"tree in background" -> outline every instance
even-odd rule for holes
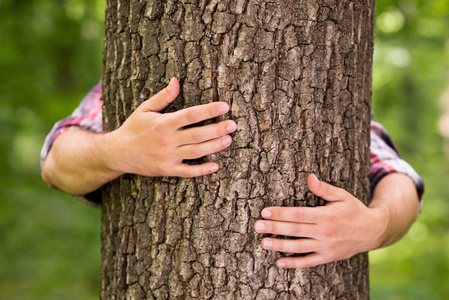
[[[302,299],[335,298],[367,298],[369,292],[367,254],[360,254],[348,260],[308,269],[288,270],[278,268],[273,264],[280,254],[263,250],[252,228],[263,207],[275,205],[289,206],[322,205],[306,188],[305,179],[309,173],[318,174],[325,181],[344,188],[366,203],[368,198],[369,131],[374,12],[375,1],[352,2],[348,1],[233,1],[126,1],[108,1],[106,11],[105,64],[103,81],[105,130],[113,130],[119,127],[139,104],[164,87],[171,77],[180,78],[183,91],[168,111],[218,100],[230,102],[232,118],[239,124],[231,149],[212,156],[221,163],[221,170],[215,175],[192,179],[170,178],[146,178],[127,174],[105,188],[103,203],[102,298],[164,299],[181,297],[225,299],[268,299],[293,297]]]

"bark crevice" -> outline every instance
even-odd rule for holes
[[[138,105],[162,89],[174,75],[181,81],[181,94],[166,111],[170,112],[186,107],[220,100],[230,103],[231,111],[225,118],[232,118],[239,124],[230,148],[192,163],[209,160],[219,162],[221,167],[219,173],[196,179],[166,178],[145,178],[129,174],[111,183],[104,189],[102,245],[102,299],[176,299],[180,298],[225,299],[305,299],[368,298],[367,254],[357,255],[349,260],[303,270],[285,270],[275,267],[275,261],[281,254],[260,248],[261,235],[255,234],[252,228],[264,207],[273,205],[292,206],[312,206],[325,204],[309,192],[306,185],[306,176],[313,172],[326,181],[346,189],[366,203],[369,197],[368,182],[371,73],[375,1],[285,0],[271,2],[256,0],[168,1],[108,0],[106,12],[105,65],[103,78],[105,130],[113,130],[119,127]]]

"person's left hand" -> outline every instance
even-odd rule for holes
[[[358,253],[374,249],[380,246],[387,227],[384,214],[377,209],[368,207],[345,190],[320,181],[315,175],[308,175],[308,185],[311,192],[327,201],[327,205],[315,207],[269,207],[262,210],[262,217],[267,220],[260,220],[256,222],[254,227],[256,232],[293,237],[297,239],[286,239],[264,238],[261,244],[264,249],[283,252],[307,254],[300,257],[282,257],[277,262],[277,266],[284,268],[305,268],[349,258]]]

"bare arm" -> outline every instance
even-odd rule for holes
[[[70,194],[86,194],[95,190],[107,182],[123,174],[118,170],[113,169],[110,160],[112,155],[113,147],[108,144],[111,143],[108,133],[97,133],[85,130],[74,129],[63,133],[55,140],[51,149],[45,161],[42,171],[42,177],[48,184],[56,187]]]
[[[373,210],[384,211],[380,214],[386,219],[386,229],[380,240],[380,244],[376,248],[384,247],[392,244],[400,240],[406,233],[416,219],[419,213],[419,205],[418,196],[414,182],[406,175],[399,173],[393,173],[386,176],[379,182],[374,191],[372,201],[369,206]]]
[[[172,79],[168,87],[140,105],[118,130],[102,133],[95,133],[83,130],[71,130],[63,133],[55,141],[44,163],[42,174],[43,179],[49,184],[71,194],[85,194],[95,190],[107,182],[125,173],[132,173],[147,176],[168,176],[191,177],[209,174],[218,170],[219,166],[216,162],[209,162],[199,165],[188,165],[182,163],[184,159],[195,159],[222,150],[230,145],[232,140],[228,134],[236,130],[236,125],[234,121],[228,120],[215,124],[186,129],[183,127],[225,114],[229,109],[229,105],[223,102],[217,102],[188,108],[172,113],[163,114],[159,113],[175,99],[179,92],[179,83],[176,79]]]
[[[392,244],[400,239],[407,231],[416,218],[419,212],[419,203],[415,185],[407,175],[396,173],[385,176],[376,187],[371,204],[367,207],[346,191],[318,180],[315,175],[309,175],[308,184],[311,191],[329,202],[325,206],[315,207],[270,207],[263,210],[262,215],[266,220],[256,221],[255,228],[256,232],[274,234],[302,238],[291,240],[267,238],[262,240],[262,247],[268,250],[297,253],[309,253],[301,257],[285,257],[278,260],[277,266],[287,268],[304,268],[349,258],[356,254]]]

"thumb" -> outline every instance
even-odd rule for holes
[[[337,201],[345,199],[346,194],[349,194],[345,190],[334,186],[319,180],[314,174],[310,174],[307,179],[308,185],[311,192],[317,196],[322,198],[327,201]]]
[[[162,110],[168,106],[172,102],[175,100],[179,93],[180,87],[179,82],[174,76],[170,81],[168,86],[160,91],[155,95],[148,100],[142,103],[139,108],[145,111],[150,111],[157,112]]]

